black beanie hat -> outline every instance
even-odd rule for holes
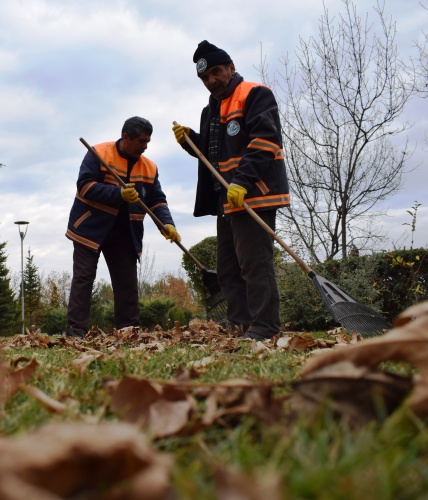
[[[210,43],[206,39],[198,44],[198,47],[195,52],[193,58],[193,62],[196,63],[196,67],[198,75],[204,72],[207,68],[218,65],[231,63],[233,61],[228,54],[223,50]]]

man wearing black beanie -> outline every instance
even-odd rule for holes
[[[280,122],[277,103],[271,90],[262,85],[245,81],[235,70],[234,64],[227,52],[204,40],[198,46],[193,57],[198,76],[210,93],[209,104],[202,110],[199,133],[183,125],[174,125],[173,130],[177,141],[191,156],[198,157],[185,140],[185,132],[230,186],[228,191],[215,179],[203,162],[199,159],[198,178],[194,216],[217,215],[217,272],[220,287],[228,305],[227,314],[231,327],[241,327],[245,338],[261,340],[270,338],[280,332],[279,298],[274,269],[273,239],[243,208],[243,199],[275,231],[276,210],[289,205],[289,191],[285,168]]]

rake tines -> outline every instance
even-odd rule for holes
[[[333,283],[311,271],[310,275],[321,297],[334,319],[350,332],[355,331],[365,337],[378,335],[383,333],[391,327],[381,314],[367,306],[357,302],[354,298],[345,292],[339,287]]]
[[[217,277],[217,273],[213,270],[204,269],[203,272],[204,292],[205,308],[206,308],[207,320],[212,320],[225,326],[227,325],[227,303],[221,291]]]
[[[221,292],[220,292],[215,295],[211,295],[207,294],[205,298],[205,304],[206,308],[207,320],[212,320],[219,324],[226,325],[227,323],[227,304]]]
[[[365,337],[375,336],[383,333],[391,327],[386,321],[383,316],[372,309],[362,304],[354,302],[340,302],[333,305],[334,315],[335,319],[347,330],[350,332],[355,331]]]

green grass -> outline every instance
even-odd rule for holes
[[[309,420],[302,418],[267,425],[251,416],[244,416],[234,425],[214,425],[192,436],[178,436],[153,441],[152,445],[160,451],[172,454],[175,460],[172,475],[173,485],[179,499],[216,499],[215,474],[217,468],[223,467],[243,473],[261,482],[272,476],[280,478],[282,498],[291,499],[428,499],[428,433],[424,424],[406,413],[398,412],[383,423],[373,422],[363,428],[351,429],[342,422],[337,422],[327,412]],[[67,411],[59,415],[52,415],[31,397],[21,391],[5,403],[0,425],[0,431],[5,437],[32,431],[49,421],[75,421],[81,414],[100,415],[101,421],[114,421],[118,418],[110,412],[102,381],[107,377],[114,377],[119,380],[126,374],[156,380],[170,381],[178,368],[213,354],[215,346],[202,348],[179,344],[158,353],[136,352],[122,346],[118,359],[94,360],[82,375],[70,363],[80,355],[78,351],[62,347],[47,349],[12,349],[4,351],[4,357],[10,361],[23,357],[37,360],[40,364],[30,384],[39,388],[51,397],[68,403]],[[305,355],[277,352],[261,358],[250,354],[250,343],[243,343],[239,353],[217,355],[215,363],[205,366],[195,383],[215,383],[234,378],[276,382],[282,384],[274,390],[275,396],[284,397],[292,392],[292,382],[299,380],[299,371],[305,360]],[[409,372],[408,366],[398,364],[389,366],[398,373]]]

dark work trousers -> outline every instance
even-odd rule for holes
[[[129,233],[112,230],[101,247],[102,252],[109,270],[114,296],[114,312],[116,328],[119,329],[128,326],[138,326],[140,318],[138,295],[137,256]],[[100,254],[80,244],[73,242],[74,246],[73,259],[73,274],[68,309],[68,323],[71,327],[84,330],[88,328],[90,313],[90,306],[92,290]]]
[[[281,330],[279,314],[279,297],[274,269],[273,239],[247,212],[237,215],[217,217],[217,271],[220,288],[227,302],[227,313],[228,319],[232,326],[241,325],[246,330],[254,332],[266,337],[271,337]],[[275,230],[276,209],[257,213],[268,226]]]

